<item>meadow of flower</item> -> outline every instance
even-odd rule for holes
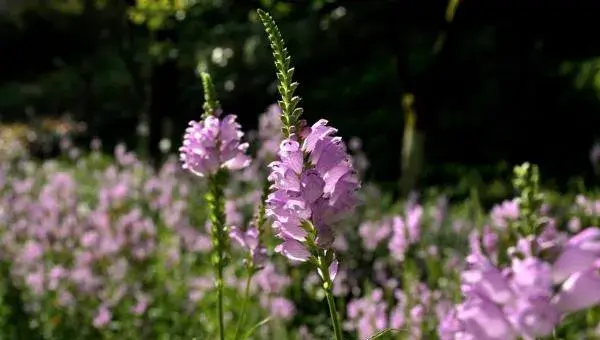
[[[204,115],[189,125],[180,150],[180,161],[173,157],[156,170],[120,144],[110,156],[99,152],[100,142],[94,140],[88,153],[69,146],[61,158],[42,162],[24,158],[0,166],[0,339],[440,339],[444,340],[577,339],[600,338],[600,227],[600,203],[591,192],[561,197],[540,188],[538,168],[527,163],[514,169],[515,196],[484,212],[476,199],[452,203],[450,197],[413,194],[396,202],[375,184],[362,181],[369,164],[356,137],[345,143],[325,119],[310,124],[302,121],[289,59],[278,31],[266,13],[260,12],[274,49],[282,100],[260,116],[258,133],[244,134],[234,115],[223,114],[207,74],[203,74],[206,102]]]

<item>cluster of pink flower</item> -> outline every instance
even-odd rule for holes
[[[367,160],[349,156],[343,143],[323,120],[281,143],[279,112],[274,105],[264,114],[259,127],[260,156],[250,164],[236,117],[213,118],[190,125],[181,155],[185,166],[197,174],[210,176],[220,169],[246,168],[234,173],[226,191],[225,215],[235,251],[242,251],[260,270],[255,273],[250,286],[252,307],[261,308],[280,321],[311,323],[301,315],[306,305],[286,294],[304,286],[305,294],[323,300],[322,280],[314,270],[270,257],[270,243],[260,239],[258,227],[249,221],[261,197],[268,164],[273,161],[270,178],[275,190],[268,203],[268,213],[277,220],[268,232],[278,234],[285,244],[277,249],[292,259],[305,260],[312,256],[302,220],[309,219],[316,229],[316,245],[335,251],[341,263],[333,272],[332,294],[348,301],[344,329],[365,339],[389,327],[415,340],[437,336],[443,339],[490,339],[533,338],[548,335],[571,313],[600,304],[600,229],[586,226],[599,224],[599,201],[581,195],[562,218],[550,218],[548,205],[543,207],[545,230],[536,237],[521,237],[505,257],[506,235],[520,217],[518,202],[510,199],[492,208],[488,217],[489,224],[474,230],[474,223],[450,210],[446,199],[420,205],[414,196],[398,210],[399,205],[382,206],[384,193],[370,184],[360,194],[365,204],[347,220],[346,229],[333,224],[354,206],[359,174],[354,169],[366,169]],[[0,186],[1,258],[10,263],[10,278],[21,291],[28,313],[44,328],[76,327],[83,332],[110,332],[114,329],[129,329],[130,333],[169,325],[171,333],[197,336],[213,325],[203,316],[205,308],[212,308],[214,284],[208,261],[202,261],[213,248],[205,213],[199,206],[205,183],[185,174],[173,158],[155,172],[122,146],[115,148],[115,164],[105,164],[100,157],[78,158],[76,166],[68,169],[49,161],[41,167],[3,165]],[[230,266],[225,273],[226,284],[238,296],[244,293],[245,282],[236,266]],[[82,315],[77,327],[55,322]],[[298,331],[305,340],[315,331],[310,324]],[[460,290],[465,299],[455,306],[450,302]],[[461,260],[468,244],[471,251],[464,265]],[[565,231],[557,230],[565,216]],[[350,147],[359,150],[360,143],[353,141]]]
[[[78,311],[90,317],[89,323],[100,329],[108,326],[115,314],[124,314],[134,321],[142,317],[164,293],[167,297],[172,289],[182,289],[192,295],[194,276],[188,276],[182,284],[163,281],[183,267],[185,259],[183,254],[190,251],[205,251],[210,245],[202,242],[204,235],[191,226],[187,213],[187,196],[189,192],[187,182],[177,180],[178,168],[176,162],[169,162],[155,175],[134,156],[119,145],[115,151],[116,164],[104,168],[96,167],[94,159],[80,160],[77,168],[67,171],[51,163],[22,179],[17,171],[8,169],[4,176],[12,181],[3,188],[0,198],[3,207],[11,207],[2,211],[2,254],[5,259],[14,259],[11,268],[11,275],[17,286],[25,290],[27,308],[42,321],[50,318],[42,315],[51,312],[42,307],[50,304],[58,307],[55,313],[68,313]],[[162,273],[163,277],[153,277],[153,271]],[[96,313],[88,313],[89,308],[96,308]]]
[[[518,240],[515,247],[509,248],[510,265],[506,267],[499,267],[496,263],[497,257],[494,234],[490,229],[485,230],[480,243],[473,237],[471,253],[468,258],[469,267],[461,275],[462,291],[466,299],[443,319],[438,329],[441,339],[469,338],[478,339],[515,339],[519,338],[532,339],[551,335],[560,322],[570,313],[590,308],[600,303],[600,228],[590,227],[569,238],[566,234],[557,231],[553,224],[549,224],[540,235],[523,237]],[[493,258],[488,257],[490,253],[494,254]]]
[[[443,298],[440,291],[432,291],[423,283],[416,282],[412,285],[405,287],[405,290],[376,288],[367,296],[350,301],[347,307],[348,320],[345,325],[347,330],[356,330],[360,339],[366,339],[383,330],[388,329],[400,334],[407,339],[422,339],[426,337],[428,329],[431,325],[431,321],[442,317],[450,310],[452,306],[449,300]]]
[[[357,331],[360,338],[367,338],[386,328],[393,328],[414,340],[434,335],[444,339],[513,339],[519,338],[530,339],[548,335],[555,331],[565,317],[576,311],[585,310],[600,303],[600,228],[589,227],[573,236],[557,231],[558,219],[549,216],[550,208],[546,203],[541,210],[546,227],[538,237],[522,237],[509,251],[509,264],[506,268],[497,265],[502,246],[501,241],[521,215],[516,201],[506,201],[493,207],[489,216],[490,224],[479,230],[474,228],[469,235],[471,252],[467,258],[467,267],[462,267],[459,252],[448,252],[450,244],[441,244],[433,249],[429,243],[433,234],[445,233],[439,226],[449,214],[442,210],[447,205],[439,203],[429,209],[411,202],[407,203],[404,216],[386,217],[379,221],[372,220],[362,223],[359,228],[363,249],[374,256],[373,271],[363,278],[368,287],[375,283],[378,287],[368,295],[352,299],[347,308],[346,329]],[[576,201],[569,225],[592,219],[596,216],[594,201],[580,196]],[[426,265],[427,261],[441,261],[441,271],[432,286],[428,276],[435,274]],[[455,306],[450,303],[459,287],[465,297],[465,301]],[[419,268],[416,276],[403,276],[402,272],[414,270],[415,262]],[[359,269],[347,273],[345,268],[341,273],[352,276],[360,275]],[[451,278],[460,273],[460,288]],[[356,297],[360,284],[349,289]],[[460,243],[462,227],[454,240]],[[400,272],[393,270],[395,266],[401,266]],[[422,279],[426,279],[429,285],[423,286]],[[414,235],[425,235],[428,241]],[[420,297],[411,301],[405,297]],[[402,313],[396,309],[403,304]]]
[[[181,327],[195,328],[198,335],[202,332],[201,320],[195,317],[213,285],[204,268],[193,265],[198,255],[207,254],[213,247],[204,226],[204,215],[195,208],[202,185],[192,184],[193,178],[183,173],[173,158],[155,172],[120,144],[115,150],[115,164],[106,164],[96,151],[92,157],[78,159],[76,167],[65,168],[49,160],[43,167],[32,167],[27,163],[3,166],[0,193],[1,249],[2,259],[10,262],[10,277],[18,289],[22,290],[26,309],[41,327],[52,329],[69,326],[51,321],[77,314],[82,315],[78,326],[83,333],[88,324],[91,332],[110,332],[114,325],[128,328],[133,332],[151,316],[156,327],[160,328],[160,320],[156,319],[158,311],[168,310],[182,320]],[[293,302],[275,296],[284,288],[271,289],[270,298],[262,303],[264,308],[273,312],[275,317],[290,318],[294,312]],[[281,276],[273,270],[261,272],[264,286]],[[232,274],[233,281],[242,281]]]
[[[364,250],[374,258],[372,273],[367,271],[367,276],[362,278],[368,287],[375,283],[378,288],[373,289],[368,295],[352,299],[346,308],[347,318],[345,329],[357,331],[360,339],[365,339],[385,329],[391,329],[405,338],[414,339],[422,339],[432,335],[431,327],[451,309],[452,305],[444,292],[439,289],[433,289],[421,281],[422,274],[427,272],[417,263],[430,261],[438,264],[439,268],[449,274],[457,268],[457,255],[442,259],[436,246],[424,244],[423,234],[429,237],[443,231],[440,227],[445,221],[447,214],[445,200],[441,200],[431,207],[425,207],[419,204],[413,199],[405,204],[404,214],[360,223],[359,232]],[[352,280],[353,287],[348,290],[355,296],[360,295],[361,285]],[[339,275],[354,276],[357,273],[348,273],[345,268]],[[437,273],[443,279],[444,273]]]

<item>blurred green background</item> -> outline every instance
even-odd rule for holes
[[[455,185],[467,176],[487,185],[493,179],[509,175],[512,165],[526,160],[540,165],[544,177],[561,184],[576,176],[590,181],[594,172],[588,156],[600,126],[600,45],[597,41],[599,1],[556,1],[394,0],[350,1],[332,0],[280,1],[224,0],[204,1],[0,0],[0,118],[3,124],[26,123],[31,126],[49,125],[43,118],[69,117],[73,121],[85,123],[85,131],[79,131],[77,142],[87,146],[92,137],[99,137],[108,152],[120,140],[156,161],[161,161],[160,140],[171,140],[171,152],[176,150],[188,120],[200,117],[202,98],[198,69],[206,67],[214,77],[225,111],[238,114],[246,131],[256,127],[258,115],[277,99],[271,53],[254,10],[261,7],[271,12],[279,24],[295,63],[306,118],[311,122],[324,116],[346,137],[359,136],[372,165],[366,178],[403,190],[426,185]],[[44,150],[39,156],[50,157],[53,150]],[[37,139],[29,136],[33,147]],[[66,130],[69,124],[57,123]]]

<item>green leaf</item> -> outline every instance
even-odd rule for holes
[[[270,316],[262,320],[252,327],[244,334],[243,339],[248,339],[257,329],[271,321],[271,317]]]
[[[401,330],[397,329],[387,328],[377,333],[371,337],[370,336],[369,340],[373,340],[378,339],[390,333],[399,331]]]

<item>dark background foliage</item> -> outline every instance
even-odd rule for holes
[[[258,114],[276,100],[274,68],[264,34],[253,10],[260,7],[270,11],[278,21],[293,58],[307,120],[312,121],[325,116],[346,137],[359,136],[372,163],[368,177],[381,182],[396,183],[401,174],[401,152],[408,110],[416,117],[415,131],[423,138],[419,184],[452,184],[468,173],[476,172],[481,182],[509,172],[510,165],[527,160],[539,164],[545,177],[563,183],[571,176],[591,177],[592,169],[588,155],[600,125],[600,45],[597,41],[597,19],[600,3],[591,0],[574,2],[442,0],[415,1],[393,0],[232,1],[114,1],[86,0],[0,1],[0,114],[3,122],[39,122],[42,117],[67,115],[88,124],[82,143],[97,135],[108,151],[120,140],[159,161],[158,141],[168,137],[175,149],[188,120],[200,117],[202,94],[196,69],[203,64],[212,74],[226,111],[238,114],[246,130],[256,127]],[[406,93],[415,96],[413,106],[402,105]],[[452,6],[457,5],[452,20],[445,20]]]

